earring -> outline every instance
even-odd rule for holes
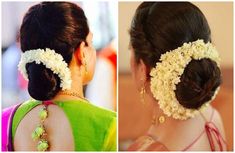
[[[87,66],[87,62],[85,61],[84,65],[85,63],[85,74],[88,74]]]
[[[146,91],[145,88],[145,84],[144,82],[142,88],[141,86],[140,94],[140,98],[142,103],[145,104],[145,95]],[[142,78],[141,81],[143,80]]]
[[[83,53],[84,62],[85,70],[85,74],[88,74],[87,63],[86,61],[84,51]]]

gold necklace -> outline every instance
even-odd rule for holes
[[[63,91],[59,94],[63,95],[67,95],[80,98],[84,99],[85,98],[81,97],[79,93],[75,92],[65,91]]]
[[[63,91],[58,94],[63,95],[69,95],[70,96],[77,97],[77,98],[85,100],[89,102],[89,100],[84,97],[80,96],[80,94],[76,92],[64,91]]]

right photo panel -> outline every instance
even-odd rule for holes
[[[118,93],[118,145],[119,151],[233,151],[233,2],[139,2],[124,2],[119,2],[118,26],[119,50],[118,66],[119,70]]]

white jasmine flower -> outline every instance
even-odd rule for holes
[[[215,97],[219,90],[219,86],[214,95],[211,100],[202,105],[199,109],[189,109],[182,106],[178,101],[175,94],[176,86],[180,81],[180,78],[183,73],[185,68],[189,64],[192,59],[197,60],[201,59],[206,58],[210,59],[216,62],[219,67],[220,60],[219,55],[215,47],[210,43],[204,43],[203,40],[197,40],[197,41],[186,43],[174,50],[168,51],[160,57],[160,62],[156,63],[156,67],[152,69],[150,73],[151,79],[150,85],[151,91],[153,95],[158,102],[159,106],[167,116],[172,117],[176,119],[185,120],[193,117],[199,113],[199,111],[203,111]]]
[[[61,86],[62,90],[70,89],[71,87],[72,80],[71,79],[71,73],[69,67],[68,69],[68,64],[64,61],[62,56],[54,51],[48,48],[44,49],[46,50],[42,49],[28,50],[21,54],[21,59],[18,65],[18,68],[26,80],[28,80],[28,76],[26,68],[26,64],[29,63],[35,62],[36,64],[40,64],[42,63],[46,68],[50,69],[53,73],[58,75],[61,81],[60,84],[60,88]]]

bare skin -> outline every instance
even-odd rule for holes
[[[160,124],[156,123],[153,127],[151,122],[153,118],[153,114],[156,114],[157,117],[164,115],[161,109],[159,109],[157,102],[153,97],[148,94],[145,97],[145,106],[146,112],[149,112],[148,115],[140,114],[141,116],[145,116],[146,123],[149,124],[145,126],[141,126],[143,129],[139,131],[145,131],[135,139],[139,138],[147,133],[153,137],[158,144],[164,146],[171,151],[179,151],[185,149],[189,145],[206,129],[204,127],[207,120],[209,122],[212,114],[213,107],[209,106],[207,110],[205,110],[202,114],[190,119],[182,121],[183,120],[176,120],[171,117],[165,117],[166,119],[164,123]],[[211,150],[207,135],[204,133],[187,151],[209,151]],[[225,135],[223,126],[222,121],[218,112],[214,109],[214,114],[211,121],[215,124],[223,138],[225,138]],[[219,149],[216,142],[216,146],[216,150],[220,150]],[[225,144],[223,148],[226,148]],[[214,143],[216,141],[214,138]],[[159,147],[155,147],[155,149]]]
[[[189,145],[205,130],[204,127],[206,121],[204,119],[201,115],[199,115],[194,118],[183,121],[176,120],[172,118],[167,117],[165,123],[161,124],[155,128],[150,131],[151,135],[157,138],[158,141],[162,143],[170,150],[178,151],[184,149]],[[198,150],[205,151],[210,151],[210,147],[207,135],[204,133],[188,150],[194,151]],[[222,122],[219,115],[217,111],[215,111],[213,117],[212,121],[218,128],[223,137],[224,139],[225,137],[224,130],[222,126]],[[207,121],[209,121],[211,117],[213,108],[210,106],[203,114],[205,117]],[[214,142],[216,142],[215,140],[214,138]]]
[[[78,99],[84,98],[83,92],[83,85],[87,84],[93,77],[96,57],[96,53],[93,47],[92,42],[92,33],[90,32],[87,37],[88,46],[85,46],[85,42],[82,42],[77,50],[73,55],[72,60],[69,65],[69,68],[71,72],[72,82],[72,88],[67,92],[76,92],[80,97],[69,96],[71,95],[65,95],[60,91],[51,101],[77,100]],[[49,151],[74,151],[75,149],[74,138],[72,132],[71,126],[66,115],[60,107],[55,105],[48,105],[48,118],[45,120],[44,125],[47,135],[47,139],[49,143]],[[13,142],[15,152],[16,151],[37,151],[37,141],[33,141],[31,137],[32,133],[40,122],[38,115],[39,111],[44,105],[38,105],[26,114],[19,124],[16,130],[15,136]],[[85,62],[83,61],[87,61],[87,74],[85,71]]]
[[[47,134],[48,132],[47,140],[49,141],[50,149],[50,150],[57,151],[65,150],[69,151],[73,151],[74,149],[74,140],[72,132],[69,121],[68,120],[62,109],[55,105],[49,105],[48,109],[49,115],[44,124],[46,129]],[[18,127],[16,133],[14,140],[14,149],[18,151],[36,151],[38,141],[33,141],[31,137],[32,130],[33,132],[35,128],[38,125],[39,121],[38,113],[42,105],[39,105],[33,109],[23,118]]]

